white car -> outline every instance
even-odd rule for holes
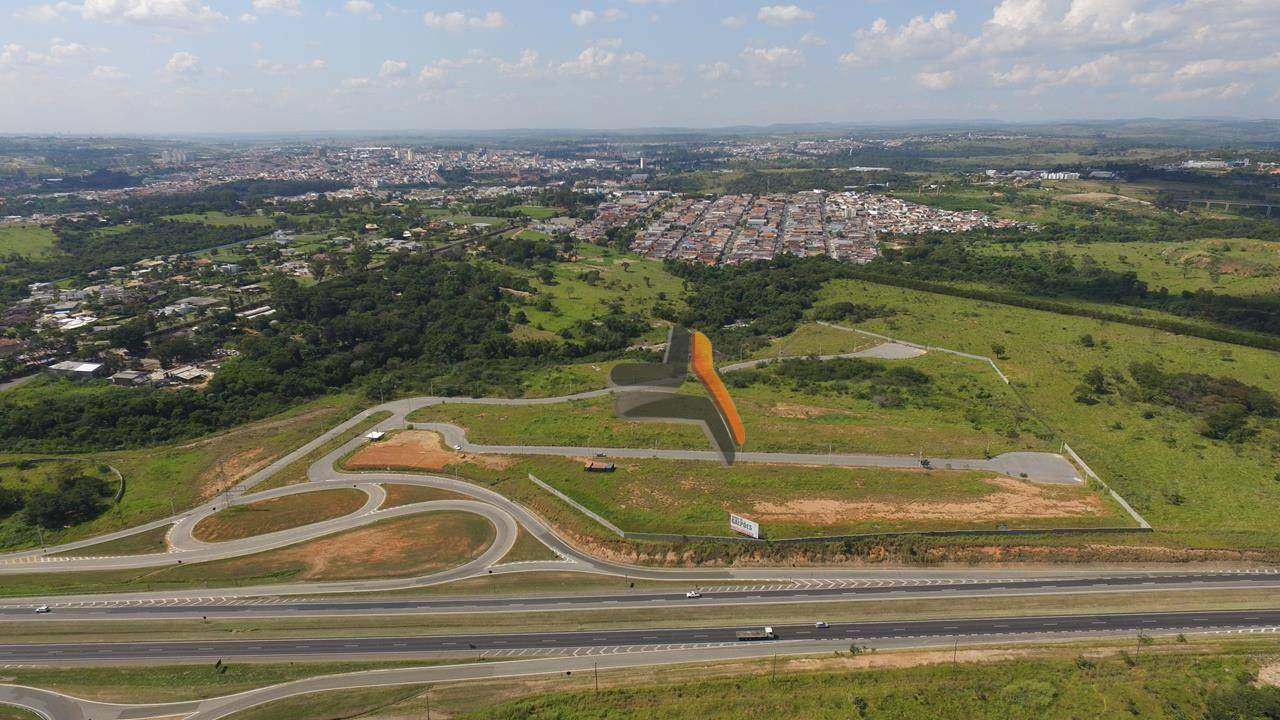
[[[686,593],[686,598],[693,599],[701,598],[702,594],[696,590],[692,590],[687,592]]]
[[[462,449],[461,445],[459,444],[454,444],[452,447],[454,451],[461,451]]]
[[[35,608],[35,612],[38,614],[50,613],[50,608],[47,604],[43,604]]]
[[[825,621],[819,620],[814,623],[814,627],[820,629],[824,629],[829,628],[829,624]]]

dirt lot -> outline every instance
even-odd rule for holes
[[[439,434],[434,432],[417,430],[408,430],[390,434],[381,441],[368,443],[344,461],[345,468],[352,470],[381,470],[388,469],[441,470],[452,464],[468,463],[495,470],[501,470],[511,466],[512,459],[494,455],[477,455],[457,452],[445,447]]]
[[[763,521],[796,521],[820,524],[830,524],[853,518],[868,517],[907,520],[995,520],[1003,518],[1042,518],[1098,515],[1105,511],[1100,499],[1092,495],[1078,495],[1068,498],[1054,496],[1054,489],[1011,478],[996,477],[984,480],[999,490],[974,499],[954,501],[913,500],[900,504],[872,501],[846,501],[826,499],[798,499],[785,502],[756,502],[753,513]]]
[[[359,509],[367,501],[367,495],[360,490],[343,488],[287,496],[234,507],[209,516],[197,524],[193,533],[196,539],[207,542],[218,542],[239,539],[303,526],[347,515]]]

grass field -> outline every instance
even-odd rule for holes
[[[556,560],[560,557],[544,544],[531,535],[522,528],[518,533],[516,541],[509,552],[500,559],[500,563],[508,563],[549,560]]]
[[[204,542],[222,542],[282,531],[348,515],[363,506],[368,496],[358,489],[341,488],[285,496],[231,507],[209,516],[199,522],[193,530],[193,537]]]
[[[217,211],[210,211],[201,213],[185,213],[165,216],[165,219],[187,222],[198,222],[213,226],[223,226],[240,225],[265,229],[274,228],[274,220],[271,216],[248,215],[234,215]]]
[[[365,717],[369,714],[417,696],[422,690],[416,686],[392,686],[341,690],[298,696],[284,699],[225,716],[229,720],[292,720],[313,719],[338,720],[348,718]]]
[[[120,592],[178,588],[212,588],[301,581],[323,581],[418,576],[455,566],[480,554],[492,541],[495,530],[488,520],[470,513],[441,511],[396,518],[279,549],[241,557],[204,563],[165,566],[151,569],[0,576],[0,592],[9,596],[33,596],[82,592]]]
[[[563,208],[537,205],[518,205],[511,208],[511,209],[533,218],[541,220],[555,216],[563,212]]]
[[[521,475],[531,473],[627,531],[674,534],[729,535],[727,515],[735,512],[761,522],[766,538],[780,538],[924,530],[1019,528],[1128,525],[1118,508],[1087,488],[1039,486],[1015,479],[992,481],[990,474],[942,470],[901,471],[880,469],[777,466],[742,463],[730,467],[699,461],[623,460],[614,473],[585,473],[579,460],[552,458],[530,458],[514,464],[507,472]],[[468,472],[454,465],[454,472]]]
[[[90,463],[106,462],[120,470],[126,480],[126,490],[121,502],[93,521],[58,531],[45,531],[45,541],[51,545],[132,527],[170,515],[174,506],[181,511],[215,496],[221,489],[238,481],[354,414],[361,401],[354,395],[331,395],[297,407],[280,415],[192,441],[147,449],[92,453],[83,456]],[[97,392],[97,385],[41,380],[6,392],[38,403],[42,392],[57,392],[72,395]],[[7,550],[38,546],[39,536],[16,515],[0,522],[0,549]],[[26,458],[30,455],[0,454],[0,463]]]
[[[32,259],[47,256],[53,253],[56,237],[51,229],[38,225],[7,225],[0,227],[0,262],[5,257],[16,254],[25,258]]]
[[[550,283],[544,283],[528,272],[530,282],[538,292],[529,304],[521,307],[532,328],[557,332],[579,321],[589,320],[606,314],[608,305],[618,302],[624,310],[649,315],[655,303],[661,301],[678,305],[683,286],[682,281],[667,272],[660,262],[647,260],[631,254],[587,244],[575,246],[580,258],[573,262],[558,262],[551,265],[555,276]],[[533,303],[543,297],[551,299],[552,310],[538,310]],[[655,334],[655,339],[666,336],[664,330]],[[593,271],[599,273],[599,280],[593,279]]]
[[[455,716],[469,720],[493,720],[530,717],[570,720],[607,717],[611,720],[767,718],[818,720],[857,718],[932,718],[956,720],[1115,718],[1179,719],[1204,717],[1207,699],[1216,688],[1245,686],[1258,665],[1249,655],[1188,655],[1154,654],[1149,651],[1138,662],[1119,657],[1039,658],[985,663],[967,662],[958,667],[945,661],[941,652],[928,664],[915,667],[887,667],[840,672],[783,672],[776,677],[767,658],[735,677],[687,682],[670,677],[664,685],[607,689],[597,694],[582,686],[575,692],[556,691],[555,685],[543,684],[538,695]],[[372,717],[391,717],[399,708],[391,707],[384,716],[374,712]],[[797,660],[783,663],[803,669],[807,662]]]
[[[1061,251],[1075,257],[1090,257],[1100,265],[1118,271],[1132,271],[1153,290],[1163,287],[1174,293],[1185,291],[1208,290],[1236,295],[1274,294],[1280,291],[1280,243],[1245,239],[1205,239],[1184,242],[1059,244],[1041,243],[1024,243],[1016,246],[992,245],[984,247],[984,251],[1001,254],[1054,252]]]
[[[210,663],[158,666],[124,665],[113,667],[43,667],[9,668],[4,671],[4,681],[44,688],[102,702],[148,703],[180,701],[216,697],[312,676],[435,664],[422,660],[410,662],[353,662],[225,663],[226,671],[216,672]]]
[[[805,323],[798,326],[795,331],[785,336],[773,338],[767,346],[752,353],[748,359],[756,359],[805,356],[813,354],[840,354],[856,352],[876,345],[879,341],[857,334],[814,323]]]
[[[0,705],[0,720],[42,720],[41,716],[31,711],[22,708]]]
[[[1073,401],[1073,389],[1093,366],[1124,373],[1132,362],[1155,361],[1165,372],[1184,371],[1229,376],[1280,394],[1279,354],[1125,325],[853,281],[837,281],[826,288],[820,301],[847,300],[898,307],[904,311],[895,317],[867,321],[864,328],[919,342],[926,342],[978,354],[990,354],[992,343],[1005,346],[1009,358],[999,364],[1039,414],[1156,527],[1161,542],[1216,548],[1280,547],[1280,536],[1272,520],[1280,507],[1280,483],[1276,482],[1276,464],[1280,456],[1280,432],[1273,421],[1259,424],[1259,437],[1239,445],[1200,436],[1193,416],[1175,409],[1132,402],[1113,392],[1094,406]],[[1090,348],[1081,346],[1080,337],[1090,333],[1096,343]]]
[[[165,538],[172,525],[165,525],[160,527],[114,540],[92,545],[76,550],[53,554],[54,556],[85,557],[129,555],[138,555],[167,552],[168,547]]]
[[[977,457],[1009,451],[1055,449],[1047,430],[1025,410],[1018,399],[984,363],[933,352],[910,360],[874,361],[889,367],[904,364],[928,374],[932,380],[928,393],[913,396],[901,406],[887,405],[874,390],[839,392],[834,384],[794,385],[780,377],[774,365],[753,372],[762,379],[743,388],[736,383],[747,370],[725,376],[747,432],[743,450],[778,452],[852,452],[912,454],[920,452],[939,457]],[[469,441],[483,444],[704,449],[709,446],[700,428],[688,425],[628,421],[616,417],[611,396],[569,402],[562,406],[491,406],[448,403],[418,410],[410,418],[414,422],[443,421],[465,427]],[[863,341],[855,334],[827,328],[820,338],[831,339],[834,348],[847,348]],[[806,348],[819,347],[815,336],[803,337]]]
[[[331,440],[299,458],[271,476],[262,484],[255,486],[254,490],[264,490],[306,482],[308,468],[316,461],[353,439],[364,434],[392,414],[383,410],[371,414],[366,418]]]
[[[386,492],[386,499],[379,509],[386,509],[424,502],[442,500],[470,500],[468,496],[448,490],[420,485],[388,483],[383,486]]]

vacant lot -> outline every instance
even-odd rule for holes
[[[900,454],[924,453],[938,457],[977,457],[1009,451],[1056,449],[1049,434],[986,364],[939,353],[906,360],[876,362],[887,368],[906,365],[928,375],[929,382],[901,392],[869,383],[816,380],[786,375],[787,369],[775,366],[726,374],[725,378],[747,431],[743,450],[773,452],[854,452]],[[560,445],[583,447],[651,447],[701,450],[710,447],[700,428],[689,425],[627,421],[617,418],[612,397],[600,397],[552,406],[507,406],[447,404],[425,408],[410,416],[415,422],[444,421],[466,428],[468,440],[479,444]],[[827,337],[840,349],[861,336],[833,329]]]
[[[1129,400],[1120,390],[1132,362],[1153,362],[1166,372],[1189,372],[1228,376],[1280,395],[1280,354],[1131,326],[853,281],[833,282],[823,293],[822,301],[848,299],[903,308],[898,316],[864,322],[866,329],[979,354],[990,354],[992,344],[1003,345],[1009,358],[999,363],[1037,412],[1156,527],[1161,542],[1206,547],[1280,547],[1274,518],[1280,510],[1280,482],[1275,481],[1280,454],[1280,432],[1274,420],[1255,423],[1257,436],[1242,444],[1210,439],[1197,432],[1198,417],[1177,409]],[[1091,406],[1074,401],[1074,391],[1086,371],[1099,366],[1116,389]],[[1090,347],[1080,340],[1090,334]]]
[[[360,490],[344,488],[303,493],[265,500],[245,505],[237,505],[203,519],[196,526],[192,534],[198,539],[207,542],[219,542],[240,539],[299,527],[347,515],[359,509],[367,501],[367,495]]]
[[[500,470],[510,465],[507,459],[493,456],[462,454],[445,447],[439,434],[428,431],[407,430],[390,434],[381,441],[367,443],[343,461],[343,467],[352,470],[371,470],[405,468],[420,470],[441,470],[454,463],[468,462]]]
[[[440,500],[468,500],[473,499],[468,496],[448,490],[426,486],[407,484],[385,484],[386,499],[379,509],[386,509],[424,502]]]
[[[1078,258],[1087,256],[1104,267],[1119,271],[1132,271],[1152,289],[1164,287],[1175,293],[1187,290],[1212,290],[1238,295],[1266,294],[1280,292],[1280,243],[1246,239],[1205,239],[1183,242],[1145,242],[1119,243],[1097,242],[1085,244],[1024,243],[1017,246],[993,245],[984,247],[984,251],[1003,254],[1026,253],[1034,255],[1044,252],[1063,252]]]
[[[16,255],[30,259],[46,256],[53,253],[56,237],[51,229],[38,225],[8,225],[0,227],[0,264],[7,256]]]
[[[707,461],[623,460],[614,473],[585,473],[579,460],[551,458],[531,458],[516,462],[509,472],[529,472],[630,532],[728,535],[727,514],[734,512],[761,521],[768,538],[923,530],[1025,527],[1127,525],[1112,503],[1086,488],[1048,487],[976,472],[778,466],[742,463],[729,467]]]

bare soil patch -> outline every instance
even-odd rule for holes
[[[407,430],[392,434],[380,441],[368,443],[349,457],[344,464],[346,468],[354,470],[377,470],[391,468],[429,470],[441,470],[451,465],[465,462],[495,470],[507,469],[514,460],[504,456],[461,453],[445,447],[439,434],[435,432],[418,430]]]
[[[1100,515],[1104,510],[1101,500],[1092,494],[1069,498],[1053,496],[1052,490],[1013,478],[991,478],[983,481],[996,487],[995,491],[974,499],[957,501],[914,500],[901,503],[878,501],[851,501],[817,498],[799,499],[782,502],[761,501],[754,504],[754,513],[764,521],[795,521],[819,524],[828,524],[860,518],[876,518],[906,520],[950,520],[969,521],[1008,518],[1043,518]]]
[[[194,538],[207,542],[218,542],[240,539],[290,529],[344,516],[356,511],[367,501],[367,495],[360,490],[343,488],[291,495],[233,507],[214,514],[200,521],[193,530]]]
[[[779,417],[794,418],[809,418],[841,412],[840,411],[827,408],[798,404],[783,403],[773,405],[772,414]]]
[[[254,447],[230,456],[220,463],[212,466],[202,472],[197,481],[198,493],[202,499],[208,499],[233,486],[242,479],[270,464],[271,458],[265,457],[265,447]]]

